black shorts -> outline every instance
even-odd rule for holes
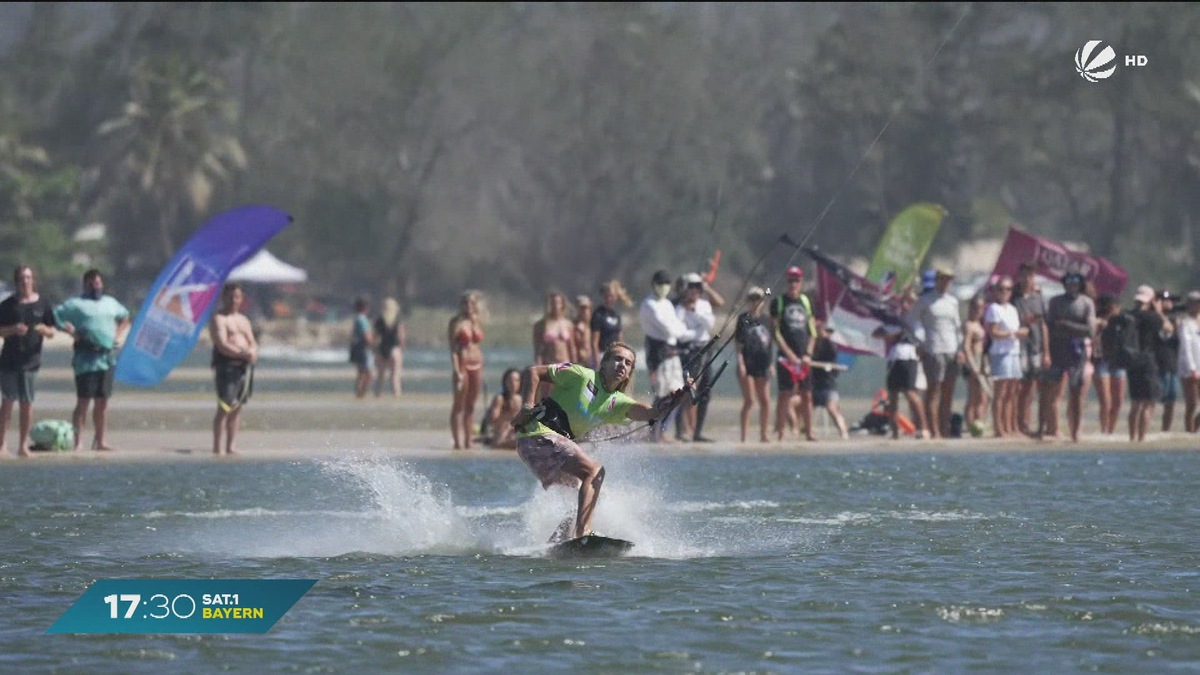
[[[808,391],[812,388],[811,383],[812,379],[810,375],[799,381],[794,381],[792,374],[782,362],[776,365],[778,390],[781,392],[802,391]]]
[[[770,368],[770,358],[746,358],[743,354],[743,360],[746,368],[747,376],[755,378],[762,378],[767,376]]]
[[[1161,387],[1161,382],[1156,365],[1152,359],[1143,355],[1136,363],[1129,366],[1127,370],[1128,393],[1131,401],[1150,403],[1157,403],[1162,398]]]
[[[77,374],[75,378],[77,397],[83,399],[108,399],[111,395],[113,384],[113,376],[114,370],[111,368],[107,370]]]
[[[904,392],[914,390],[916,386],[917,376],[917,370],[920,362],[916,360],[897,360],[888,363],[887,384],[887,390],[892,391]]]
[[[253,380],[250,366],[246,364],[222,364],[214,367],[215,383],[218,400],[222,408],[229,411],[237,408],[249,400],[252,393]]]

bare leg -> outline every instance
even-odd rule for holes
[[[7,435],[8,427],[11,417],[12,408],[15,400],[6,398],[0,401],[0,454],[7,452]]]
[[[940,402],[940,382],[928,378],[928,387],[924,394],[923,407],[923,411],[924,415],[928,420],[935,421],[939,419]],[[928,428],[931,437],[936,438],[940,435],[939,423],[932,423]]]
[[[462,412],[462,428],[464,448],[468,449],[472,448],[472,440],[474,421],[474,408],[482,387],[482,367],[477,370],[467,371],[465,375],[466,379]]]
[[[77,404],[73,412],[72,420],[75,434],[75,451],[79,451],[82,446],[82,439],[89,403],[93,399],[81,398],[77,400]]]
[[[460,381],[454,377],[452,382],[453,392],[452,410],[450,414],[450,423],[454,444],[452,448],[456,450],[461,449],[461,424],[460,419],[462,412],[463,395],[465,392],[465,382],[462,383],[463,389],[459,389]]]
[[[1197,390],[1196,385],[1200,383],[1200,379],[1186,378],[1181,382],[1184,395],[1185,411],[1185,431],[1192,433],[1196,431]]]
[[[779,441],[783,440],[785,430],[791,411],[791,405],[792,391],[780,391],[779,398],[777,405],[776,434]]]
[[[998,380],[994,381],[995,396],[993,401],[992,412],[994,432],[994,437],[999,438],[1006,434],[1006,418],[1004,407],[1004,402],[1006,398],[1007,384],[1007,380]]]
[[[815,441],[816,438],[813,432],[813,413],[812,392],[808,389],[801,389],[799,393],[799,413],[805,432],[805,438],[809,441]]]
[[[1023,379],[1019,381],[1019,388],[1017,404],[1017,428],[1021,433],[1031,437],[1036,435],[1030,425],[1032,414],[1032,409],[1033,393],[1037,383],[1036,380],[1027,380]]]
[[[927,437],[927,433],[929,428],[928,420],[921,400],[915,390],[910,390],[904,393],[910,405],[911,413],[914,415],[918,433],[923,437]]]
[[[591,533],[591,523],[594,515],[594,511],[604,478],[604,469],[600,464],[580,451],[563,465],[563,471],[581,480],[579,488],[577,514],[574,537],[580,537]]]
[[[403,355],[403,351],[398,347],[393,349],[392,361],[391,380],[392,391],[394,396],[398,396],[402,393],[401,386],[401,374]]]
[[[380,397],[382,394],[382,387],[389,364],[389,359],[381,356],[377,365],[374,386],[374,394],[376,398]]]
[[[1069,392],[1068,407],[1068,419],[1070,436],[1073,442],[1078,442],[1082,419],[1082,408],[1084,400],[1086,396],[1089,383],[1086,377],[1079,388],[1071,387]]]
[[[1110,417],[1109,425],[1110,433],[1114,433],[1120,416],[1120,412],[1124,402],[1126,385],[1126,377],[1111,377],[1110,400],[1110,407],[1109,411]]]
[[[1047,427],[1045,435],[1052,438],[1058,437],[1059,421],[1059,406],[1063,396],[1065,373],[1058,378],[1051,381],[1049,393],[1049,404],[1047,407]]]
[[[219,403],[214,417],[213,424],[213,437],[212,450],[214,455],[221,455],[221,439],[224,434],[228,415]]]
[[[1151,421],[1154,415],[1155,404],[1151,402],[1144,403],[1140,420],[1138,435],[1138,442],[1145,441],[1145,436],[1151,425]]]
[[[886,409],[889,420],[889,425],[893,439],[897,440],[899,435],[897,419],[899,395],[899,391],[889,390]]]
[[[746,439],[750,413],[754,402],[754,392],[752,392],[752,387],[753,377],[739,375],[738,380],[743,399],[743,404],[739,415],[741,443],[745,443]]]
[[[840,439],[844,439],[848,438],[848,430],[846,422],[843,416],[840,412],[837,401],[830,401],[826,407],[828,413],[838,430]]]
[[[241,405],[229,413],[227,421],[226,454],[233,455],[238,453],[236,446],[236,439],[240,425],[240,416],[242,409]]]
[[[1173,421],[1173,416],[1175,404],[1174,401],[1164,402],[1162,425],[1162,430],[1164,433],[1170,431]]]
[[[940,385],[940,396],[937,419],[941,435],[945,438],[949,436],[950,417],[952,413],[953,404],[957,380],[957,374],[951,369],[943,380]]]
[[[1096,375],[1096,399],[1100,407],[1100,434],[1111,434],[1109,427],[1109,409],[1112,404],[1112,396],[1109,382],[1112,378],[1107,375]]]
[[[106,415],[108,399],[104,398],[96,398],[93,410],[93,418],[95,429],[94,449],[106,451],[114,449],[105,442],[107,428]]]
[[[1129,440],[1132,442],[1136,441],[1137,435],[1138,424],[1141,417],[1140,412],[1141,402],[1136,401],[1131,401],[1130,410],[1128,418]]]
[[[762,378],[753,378],[753,384],[759,406],[760,436],[760,440],[763,444],[769,442],[768,429],[770,414],[770,389],[769,378],[764,377]]]

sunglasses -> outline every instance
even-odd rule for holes
[[[997,289],[1001,291],[1009,291],[1013,290],[1013,286],[998,286]]]

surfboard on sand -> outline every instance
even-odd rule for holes
[[[549,557],[556,559],[589,558],[600,558],[619,557],[633,548],[634,544],[628,541],[592,534],[568,540],[553,546],[549,549]]]

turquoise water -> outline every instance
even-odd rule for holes
[[[515,458],[408,461],[364,457],[318,462],[2,465],[0,672],[157,673],[161,672],[648,673],[898,673],[1195,672],[1200,669],[1200,551],[1195,534],[1200,510],[1200,454],[1195,452],[932,455],[657,457],[636,447],[600,451],[608,469],[596,530],[636,542],[632,558],[561,563],[542,558],[540,544],[574,502],[566,490],[543,491]],[[266,635],[45,635],[45,631],[94,580],[102,578],[316,578],[317,585]]]

